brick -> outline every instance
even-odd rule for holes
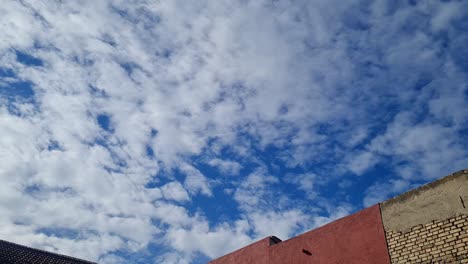
[[[449,238],[445,240],[446,243],[457,240],[457,238],[455,237],[451,237],[453,238]]]
[[[444,245],[446,243],[443,241],[439,241],[435,243],[435,247],[436,246]]]
[[[459,260],[468,259],[468,219],[466,215],[462,215],[441,221],[435,221],[422,225],[413,226],[409,231],[404,233],[392,231],[386,233],[387,240],[390,256],[392,263],[463,263]]]

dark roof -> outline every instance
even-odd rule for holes
[[[63,255],[57,254],[42,250],[32,248],[16,244],[8,241],[0,240],[0,263],[5,264],[71,264],[95,264],[95,263]]]

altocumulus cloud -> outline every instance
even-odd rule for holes
[[[277,235],[284,239],[348,214],[395,194],[467,166],[468,162],[468,52],[468,7],[466,1],[270,1],[106,1],[16,1],[4,0],[0,10],[0,238],[105,263],[202,263],[268,235]]]

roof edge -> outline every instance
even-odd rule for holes
[[[28,250],[36,251],[47,254],[62,258],[63,258],[75,261],[79,261],[85,263],[92,264],[96,264],[98,263],[94,262],[78,258],[70,256],[52,252],[46,250],[40,249],[35,248],[19,244],[1,239],[0,238],[0,242],[12,245]]]
[[[468,178],[468,167],[467,169],[463,169],[454,173],[450,174],[446,176],[431,182],[421,186],[414,189],[412,189],[402,194],[389,199],[379,203],[381,207],[384,207],[389,206],[393,204],[403,202],[408,200],[415,195],[419,195],[418,194],[430,189],[433,189],[447,182],[451,181],[460,177],[467,176]]]

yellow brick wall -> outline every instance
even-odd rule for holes
[[[406,232],[387,231],[386,234],[389,251],[392,264],[409,263],[468,263],[468,215],[462,215],[455,217],[440,221],[433,221],[427,224],[414,226]]]

